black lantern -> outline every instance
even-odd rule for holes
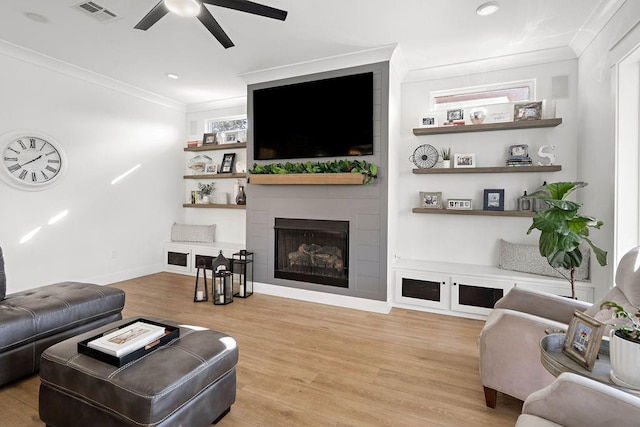
[[[233,284],[231,271],[221,270],[213,274],[212,294],[213,296],[213,303],[216,305],[225,305],[233,302]]]
[[[206,264],[204,260],[200,260],[197,266],[197,270],[195,286],[194,291],[194,302],[201,302],[208,301],[208,292],[206,274]],[[199,289],[199,279],[200,269],[203,273],[204,284],[203,289]]]
[[[213,260],[212,264],[213,276],[212,291],[213,303],[216,305],[225,305],[233,302],[233,285],[232,274],[230,270],[231,262],[220,251],[219,255]]]
[[[247,298],[253,294],[253,252],[249,252],[245,250],[241,250],[241,251],[232,255],[233,286],[236,297]]]

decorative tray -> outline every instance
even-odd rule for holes
[[[176,338],[180,337],[180,331],[178,327],[173,326],[142,318],[139,318],[115,328],[81,341],[77,343],[78,352],[94,358],[103,362],[119,367],[144,356],[151,353]],[[117,330],[126,328],[137,322],[142,322],[158,326],[164,327],[165,331],[164,335],[154,341],[120,357],[109,354],[94,348],[89,347],[87,343],[100,338]]]

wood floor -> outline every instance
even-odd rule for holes
[[[126,291],[125,317],[145,315],[175,320],[181,323],[205,326],[231,335],[237,340],[240,352],[237,374],[237,399],[230,412],[217,426],[513,426],[523,403],[499,393],[496,410],[486,408],[478,371],[477,337],[484,323],[480,321],[393,308],[389,315],[378,314],[257,294],[247,299],[235,299],[231,305],[214,306],[210,303],[192,303],[194,277],[165,273],[160,273],[112,285]],[[0,389],[0,426],[42,426],[38,416],[38,375]]]

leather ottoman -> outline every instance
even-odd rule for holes
[[[113,323],[59,343],[45,350],[41,357],[40,376],[39,413],[42,421],[52,427],[97,425],[105,426],[206,426],[221,419],[228,412],[235,401],[236,389],[236,366],[238,358],[238,349],[234,339],[216,331],[193,327],[180,326],[180,336],[157,350],[119,368],[77,352],[77,343],[136,319],[129,318]],[[148,319],[179,327],[175,322],[154,318]]]

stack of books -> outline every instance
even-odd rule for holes
[[[506,164],[508,166],[532,166],[532,161],[530,157],[528,156],[511,156],[507,159]]]

